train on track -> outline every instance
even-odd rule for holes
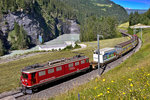
[[[93,54],[93,60],[90,64],[89,59],[89,58],[85,56],[82,56],[78,55],[71,58],[65,58],[57,60],[51,61],[45,64],[37,64],[30,66],[28,66],[23,69],[22,68],[21,76],[22,92],[25,93],[31,93],[37,89],[37,88],[46,84],[63,78],[74,74],[89,70],[90,69],[94,69],[97,67],[98,61],[98,50],[95,50]],[[113,48],[105,48],[100,50],[100,65],[103,66],[108,63],[116,59],[117,59],[128,52],[132,49],[136,47],[138,43],[138,37],[135,35],[132,36],[130,35],[129,34],[130,40],[127,41],[120,44],[118,44]]]

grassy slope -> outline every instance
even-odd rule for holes
[[[128,100],[139,100],[150,99],[150,61],[150,38],[150,29],[145,29],[143,33],[144,33],[143,38],[143,42],[144,40],[141,50],[136,53],[120,65],[107,73],[106,73],[100,77],[93,80],[86,84],[79,87],[77,87],[65,94],[60,95],[54,98],[50,98],[53,99],[60,100],[60,98],[64,98],[66,100],[77,100],[78,93],[80,93],[81,100],[101,100],[105,99],[112,100],[123,99]]]
[[[127,22],[118,26],[119,29],[123,29],[126,30],[128,28],[129,24],[129,22]]]
[[[95,42],[88,42],[90,43],[86,42],[88,43],[84,43],[88,45],[88,47],[82,50],[73,52],[74,51],[66,51],[56,52],[52,53],[52,52],[44,54],[42,54],[26,58],[15,61],[9,62],[10,63],[0,64],[0,93],[6,91],[13,89],[14,89],[19,86],[20,78],[20,71],[23,67],[37,63],[42,63],[52,60],[60,58],[69,57],[71,57],[77,54],[82,53],[87,56],[91,58],[89,59],[92,60],[92,52],[96,47],[97,43]],[[115,38],[117,39],[112,39],[104,40],[100,41],[101,47],[102,48],[107,47],[109,47],[107,46],[112,47],[116,44],[122,41],[126,41],[128,39],[126,38]]]

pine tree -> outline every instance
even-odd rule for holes
[[[18,36],[20,32],[19,29],[20,31],[20,27],[19,24],[16,22],[14,22],[14,30],[17,36]]]
[[[21,24],[19,35],[18,43],[18,47],[19,49],[23,49],[28,48],[29,44],[29,39],[26,32],[25,31],[22,25]]]
[[[10,41],[11,45],[11,49],[25,49],[29,47],[31,42],[29,36],[28,38],[27,33],[24,29],[22,25],[21,26],[17,25],[19,24],[15,22],[14,30],[13,31],[9,33],[8,40]]]
[[[4,55],[5,51],[5,50],[2,40],[0,38],[0,56]]]
[[[7,12],[8,12],[8,0],[4,0],[4,11]]]

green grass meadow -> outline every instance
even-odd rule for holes
[[[94,42],[89,42],[83,43],[87,45],[87,48],[81,49],[83,50],[75,51],[70,50],[64,51],[62,51],[58,52],[58,51],[46,53],[45,54],[41,54],[30,57],[24,58],[25,59],[20,59],[15,61],[7,62],[9,63],[0,64],[0,93],[11,90],[15,89],[20,86],[20,81],[21,69],[27,66],[38,63],[44,63],[48,61],[57,59],[67,57],[71,57],[76,55],[82,53],[87,56],[90,57],[90,62],[92,59],[92,54],[94,50],[97,46],[97,42],[96,41]],[[101,48],[108,47],[112,47],[117,44],[121,42],[125,41],[129,38],[114,38],[116,39],[101,40],[100,43]]]
[[[63,98],[65,100],[78,100],[78,92],[80,95],[80,100],[150,100],[150,29],[144,29],[143,33],[143,43],[142,47],[138,52],[134,54],[130,57],[124,62],[120,65],[104,74],[100,77],[96,78],[89,82],[85,84],[78,87],[76,87],[73,89],[64,94],[59,95],[54,98],[50,98],[50,100],[59,100]]]

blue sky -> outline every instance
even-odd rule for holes
[[[150,7],[150,0],[110,0],[114,2],[115,2],[115,3],[120,5],[124,7],[125,8],[138,9],[149,9]]]

